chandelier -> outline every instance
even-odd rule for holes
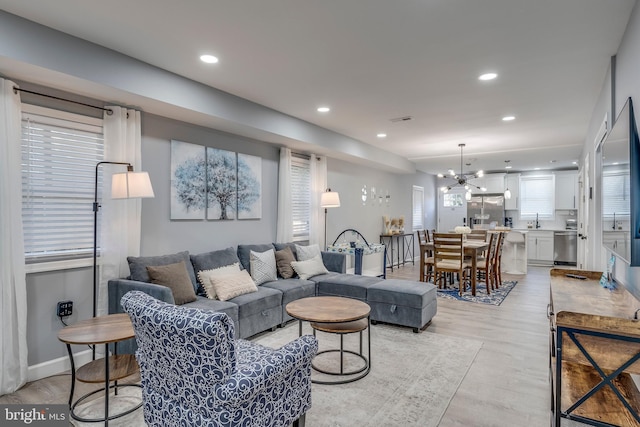
[[[479,171],[473,174],[465,174],[463,171],[463,149],[466,144],[462,143],[458,145],[461,151],[460,158],[460,174],[456,174],[453,169],[449,169],[449,177],[442,174],[436,175],[440,178],[451,178],[455,180],[452,184],[441,186],[440,190],[445,193],[458,186],[462,186],[466,190],[465,199],[470,201],[473,188],[477,189],[483,192],[487,191],[486,187],[481,187],[469,182],[469,180],[482,177],[483,175],[483,171]]]

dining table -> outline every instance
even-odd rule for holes
[[[468,239],[463,241],[463,250],[465,255],[471,258],[472,265],[471,278],[471,292],[474,297],[476,294],[477,272],[477,261],[478,255],[487,250],[489,246],[489,243],[482,240]],[[426,253],[434,250],[433,242],[421,242],[420,247],[420,278],[424,278],[424,261]]]

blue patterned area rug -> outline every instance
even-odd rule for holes
[[[494,290],[488,296],[484,283],[478,285],[476,289],[476,296],[472,296],[470,287],[469,285],[461,297],[457,287],[453,288],[453,287],[441,289],[437,289],[437,293],[438,297],[457,300],[487,304],[499,306],[517,283],[517,281],[503,281],[501,286],[498,289]]]

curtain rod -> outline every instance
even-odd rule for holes
[[[113,110],[106,108],[96,106],[84,103],[63,98],[50,95],[37,92],[24,89],[14,86],[13,89],[16,94],[18,91],[36,95],[63,101],[72,103],[92,108],[101,110],[107,112],[108,116],[113,114]]]

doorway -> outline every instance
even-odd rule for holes
[[[460,189],[463,191],[452,191],[445,193],[438,191],[438,232],[448,232],[452,230],[457,226],[461,226],[466,225],[466,215],[467,209],[465,197],[465,192],[463,188]]]
[[[590,200],[589,169],[589,163],[590,157],[588,152],[584,159],[583,165],[579,172],[578,183],[579,183],[578,216],[577,265],[578,269],[585,270],[593,268],[589,264],[589,251],[588,232],[589,218]]]

